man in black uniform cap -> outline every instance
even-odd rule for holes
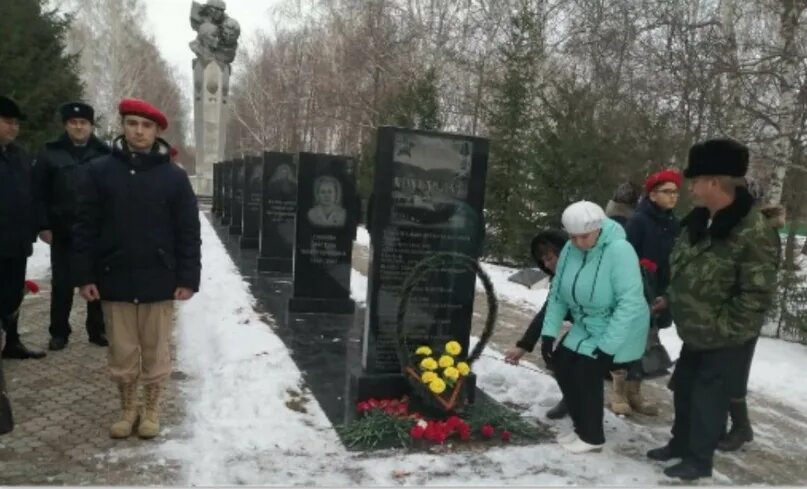
[[[72,248],[71,229],[75,221],[77,183],[84,165],[93,159],[110,153],[110,148],[93,134],[94,108],[84,102],[69,102],[62,105],[59,110],[65,131],[56,139],[47,143],[36,159],[34,167],[35,178],[45,209],[45,219],[40,225],[40,238],[51,245],[52,291],[49,332],[51,336],[49,350],[56,351],[65,348],[72,330],[69,321],[73,300],[73,286],[69,263]],[[108,346],[100,302],[87,302],[86,329],[90,342],[100,346]]]
[[[41,358],[45,356],[44,352],[32,351],[25,347],[20,340],[18,329],[19,310],[23,298],[27,259],[32,253],[33,249],[32,245],[36,238],[37,224],[30,157],[21,147],[14,143],[19,133],[19,122],[26,117],[14,101],[4,96],[0,96],[0,323],[6,335],[5,345],[2,351],[2,358],[20,359]]]

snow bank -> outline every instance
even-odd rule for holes
[[[185,428],[190,435],[189,439],[166,442],[162,448],[167,456],[184,460],[189,484],[197,485],[236,484],[244,480],[253,483],[288,480],[286,474],[305,469],[305,462],[290,468],[285,457],[302,460],[322,457],[343,449],[325,415],[304,387],[302,376],[282,342],[253,310],[254,299],[209,222],[202,216],[203,263],[202,282],[199,294],[179,308],[176,334],[178,367],[189,376]],[[265,475],[262,480],[251,477],[256,471]],[[289,406],[304,405],[304,409],[293,409]]]

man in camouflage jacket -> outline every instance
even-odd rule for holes
[[[775,291],[779,252],[776,231],[766,222],[745,186],[743,178],[748,168],[748,148],[734,140],[715,139],[696,144],[690,149],[688,167],[685,172],[696,208],[682,221],[682,232],[671,254],[671,280],[666,297],[656,307],[669,306],[683,345],[673,376],[675,415],[671,441],[665,446],[648,452],[648,458],[661,461],[682,457],[681,463],[665,469],[665,475],[690,480],[711,475],[713,455],[727,420],[734,370],[744,362],[746,342],[758,336]]]

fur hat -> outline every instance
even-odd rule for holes
[[[732,139],[725,138],[723,139],[711,139],[694,145],[689,149],[688,166],[684,172],[686,179],[704,175],[715,176],[722,176],[745,177],[749,164],[749,152],[746,146]]]
[[[167,117],[158,109],[149,103],[139,99],[127,98],[121,101],[119,105],[119,112],[121,116],[130,115],[137,115],[151,120],[158,124],[163,130],[167,129],[168,125]]]
[[[95,124],[94,117],[94,108],[88,104],[77,101],[75,102],[69,102],[64,104],[58,109],[63,123],[66,123],[69,119],[76,118],[87,119],[91,124]]]
[[[562,215],[562,223],[565,230],[571,235],[576,235],[585,234],[602,228],[603,222],[607,217],[603,209],[598,205],[592,202],[586,201],[579,201],[568,206],[564,211]]]
[[[17,104],[11,99],[7,97],[0,95],[0,117],[11,118],[16,119],[22,121],[26,120],[26,117]]]
[[[675,170],[664,170],[650,175],[645,182],[645,190],[648,194],[657,186],[667,183],[674,183],[679,188],[682,186],[683,178],[679,172]]]

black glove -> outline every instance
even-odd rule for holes
[[[542,336],[541,351],[541,355],[548,369],[553,369],[553,356],[554,354],[553,350],[554,346],[555,338],[548,336]]]
[[[610,355],[600,350],[599,348],[595,348],[592,353],[595,357],[600,366],[602,367],[603,371],[607,372],[611,370],[613,366],[614,362],[614,355]]]

